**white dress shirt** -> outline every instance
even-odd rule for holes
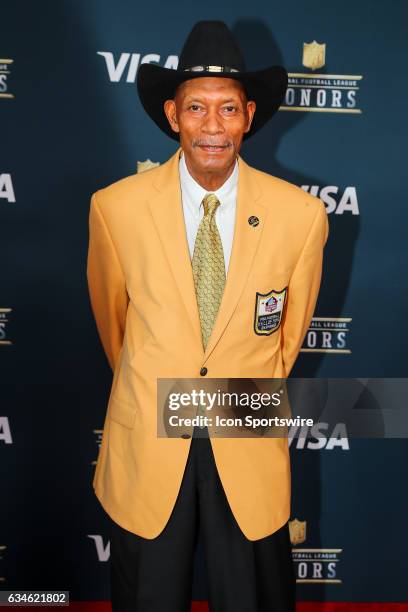
[[[220,203],[215,212],[215,219],[220,236],[223,248],[226,273],[227,275],[234,233],[236,208],[236,204],[238,180],[238,162],[236,161],[234,169],[229,177],[217,191],[208,191],[198,184],[188,171],[185,160],[184,155],[180,155],[179,170],[183,210],[190,256],[191,260],[193,256],[195,240],[200,221],[204,214],[202,203],[204,196],[209,193],[214,193],[217,197]]]

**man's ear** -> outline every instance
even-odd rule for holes
[[[167,118],[169,122],[171,129],[175,132],[179,133],[179,128],[177,119],[176,106],[175,101],[171,99],[164,101],[164,111]]]
[[[247,110],[248,122],[246,130],[245,128],[245,133],[249,132],[256,109],[256,105],[255,101],[251,101],[253,100],[247,102]]]

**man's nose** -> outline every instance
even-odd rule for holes
[[[206,115],[202,125],[202,131],[208,134],[215,134],[220,133],[224,131],[224,127],[220,118],[217,111],[215,110],[209,110]]]

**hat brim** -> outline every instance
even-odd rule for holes
[[[272,66],[268,68],[251,72],[186,72],[162,67],[156,64],[146,64],[140,66],[137,77],[137,88],[142,105],[146,112],[161,130],[174,140],[179,141],[179,134],[172,130],[165,114],[163,106],[165,101],[173,98],[178,85],[187,80],[206,77],[232,78],[241,82],[245,88],[248,99],[256,101],[256,109],[250,129],[244,136],[244,140],[256,133],[278,110],[283,100],[287,88],[288,78],[287,71],[281,66]]]

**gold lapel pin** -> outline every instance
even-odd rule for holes
[[[255,227],[259,225],[259,218],[256,216],[251,216],[248,218],[248,222],[251,226]]]

